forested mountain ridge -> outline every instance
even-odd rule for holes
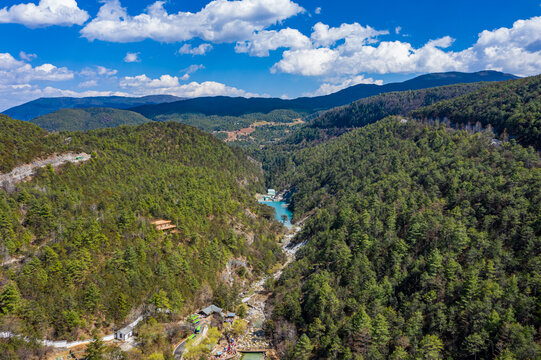
[[[289,159],[292,153],[301,148],[316,145],[338,136],[355,128],[361,127],[375,122],[391,115],[408,115],[412,110],[444,100],[454,98],[471,92],[488,85],[488,82],[458,84],[417,90],[412,90],[386,93],[358,100],[348,105],[331,109],[322,113],[291,133],[280,141],[263,148],[251,150],[255,156],[262,160],[269,186],[289,187],[289,180],[286,169],[294,166]]]
[[[392,115],[401,115],[406,116],[412,111],[425,106],[431,105],[443,100],[452,99],[484,87],[490,84],[486,82],[480,82],[478,83],[469,83],[443,86],[426,89],[386,93],[363,99],[358,100],[348,105],[332,109],[324,113],[309,123],[308,127],[328,129],[329,128],[354,128],[363,126]]]
[[[140,114],[131,111],[111,108],[93,108],[75,109],[62,109],[49,114],[44,115],[34,118],[29,121],[48,131],[83,131],[101,128],[115,127],[123,125],[139,125],[151,121]]]
[[[55,138],[50,136],[42,129],[36,125],[18,120],[14,120],[5,115],[0,114],[0,173],[6,173],[10,171],[17,165],[29,162],[34,159],[46,156],[52,153],[56,150],[62,150],[62,144],[58,144]]]
[[[412,116],[419,118],[447,118],[454,123],[474,123],[478,122],[485,126],[490,125],[500,134],[505,131],[523,145],[531,145],[541,150],[541,75],[538,76],[492,84],[476,91],[458,98],[441,102],[413,112]]]
[[[39,116],[48,114],[61,109],[72,108],[106,107],[106,108],[125,109],[130,107],[148,104],[155,104],[181,100],[182,98],[170,95],[148,95],[150,96],[136,97],[110,96],[86,97],[79,98],[69,97],[41,98],[19,105],[3,111],[3,113],[15,119],[28,121]]]
[[[541,115],[540,109],[541,76],[493,83],[489,82],[451,85],[426,89],[385,93],[356,101],[348,105],[331,109],[322,113],[296,130],[280,141],[261,149],[252,149],[253,154],[262,161],[269,186],[289,187],[288,169],[295,168],[290,159],[292,153],[301,148],[313,146],[343,134],[351,130],[377,121],[391,115],[411,116],[421,119],[434,119],[445,120],[456,126],[481,124],[496,129],[496,137],[505,139],[513,137],[524,146],[533,145],[538,149],[541,138]]]
[[[541,355],[538,333],[541,323],[540,287],[541,283],[541,165],[538,154],[515,143],[505,142],[500,146],[490,144],[493,134],[487,131],[475,134],[409,120],[406,124],[396,118],[389,118],[350,132],[320,145],[295,152],[291,159],[296,169],[290,176],[294,190],[291,206],[297,219],[312,213],[297,241],[307,241],[305,246],[274,286],[273,319],[266,324],[284,359],[441,359],[536,359]]]
[[[111,331],[111,327],[122,325],[128,316],[136,314],[145,306],[170,310],[173,314],[187,311],[197,303],[209,301],[231,308],[237,303],[237,289],[222,281],[219,273],[231,257],[243,258],[249,263],[245,277],[260,274],[272,267],[282,256],[275,237],[281,227],[264,219],[260,214],[264,211],[254,200],[254,190],[260,186],[261,169],[238,150],[229,148],[219,140],[194,128],[176,123],[147,123],[140,126],[56,134],[58,139],[72,138],[66,150],[92,152],[92,160],[78,165],[68,164],[57,170],[50,167],[39,170],[33,181],[19,184],[13,194],[0,190],[0,223],[1,245],[3,256],[23,257],[22,261],[2,269],[0,279],[0,325],[5,329],[31,336],[66,339],[75,339],[95,328],[102,332]],[[149,222],[157,218],[169,219],[177,226],[178,234],[159,232]]]
[[[457,72],[426,74],[407,81],[382,85],[366,84],[361,84],[350,87],[332,94],[313,97],[302,97],[288,100],[275,98],[250,98],[219,96],[213,97],[202,97],[160,104],[138,106],[129,109],[152,119],[159,115],[182,114],[194,114],[229,116],[239,116],[251,113],[266,113],[279,109],[296,111],[300,113],[311,113],[315,111],[329,109],[333,107],[345,105],[359,99],[388,92],[397,91],[414,90],[460,83],[467,83],[487,81],[502,81],[517,78],[513,75],[492,71],[484,71],[475,73],[461,73]]]

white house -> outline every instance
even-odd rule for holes
[[[133,329],[131,326],[127,326],[125,327],[120,329],[114,332],[114,338],[118,340],[125,341],[129,339],[129,338],[133,336]]]

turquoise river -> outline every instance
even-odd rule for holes
[[[287,203],[283,201],[258,201],[261,203],[274,208],[275,210],[275,218],[279,221],[283,223],[286,227],[291,228],[292,226],[291,221],[290,223],[292,216],[292,212],[287,209]],[[284,222],[282,217],[283,215],[287,215],[287,220]]]

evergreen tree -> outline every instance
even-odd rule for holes
[[[311,355],[313,348],[309,337],[305,334],[303,334],[299,339],[295,347],[294,354],[294,358],[300,360],[308,360],[311,356]]]
[[[21,298],[19,291],[15,283],[8,283],[3,289],[0,295],[0,313],[5,314],[11,313],[15,311],[19,308],[20,304]]]
[[[93,339],[88,345],[86,351],[86,359],[89,360],[103,360],[104,358],[104,344],[98,332],[94,329],[93,333],[92,334]]]

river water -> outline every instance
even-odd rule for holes
[[[287,228],[291,228],[292,227],[291,220],[292,216],[292,212],[288,210],[286,201],[258,201],[261,203],[274,208],[275,210],[275,219],[283,223]],[[282,218],[283,214],[287,216],[287,220],[284,222]]]
[[[263,353],[244,353],[241,358],[241,360],[264,360],[265,357]]]

